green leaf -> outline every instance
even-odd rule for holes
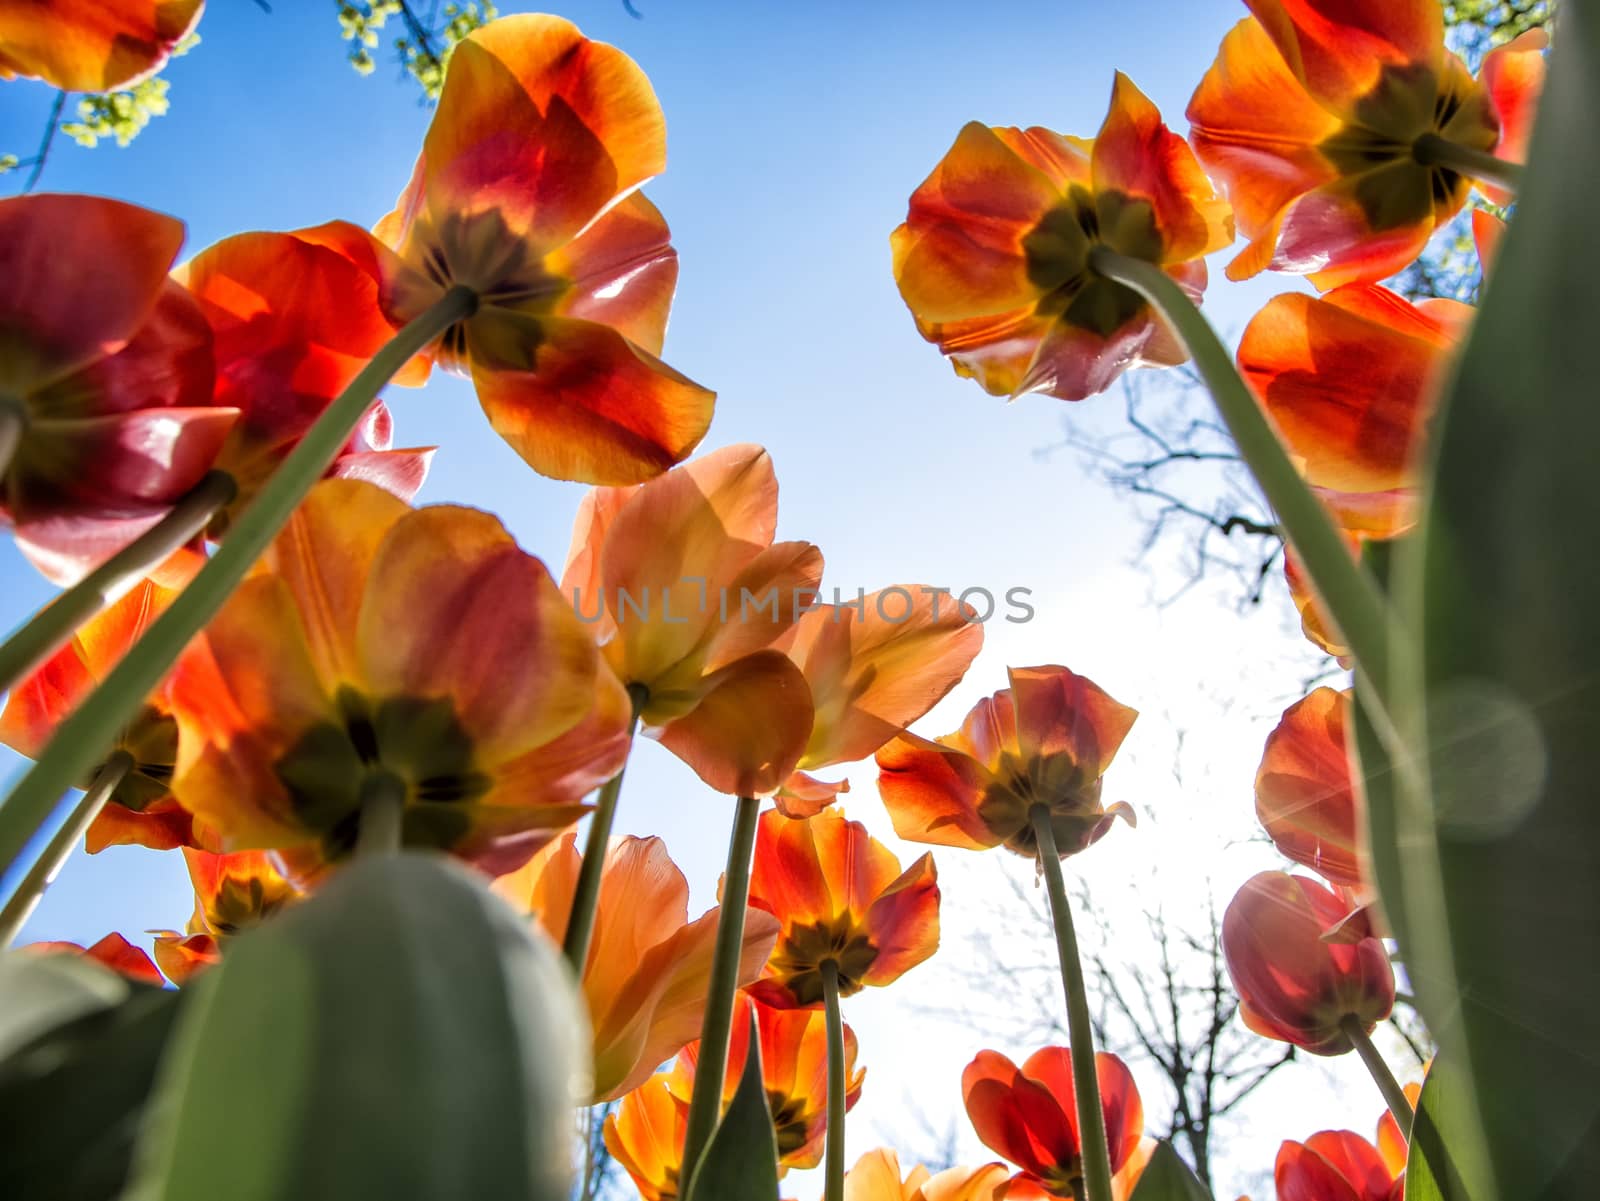
[[[136,1131],[155,1078],[157,1063],[179,1009],[180,993],[121,981],[99,965],[87,963],[123,987],[124,1000],[110,1007],[97,1007],[44,1031],[0,1063],[0,1197],[48,1197],[56,1201],[109,1201],[119,1193],[128,1175]],[[67,963],[78,963],[70,956],[51,956]]]
[[[779,1185],[775,1134],[764,1085],[758,1032],[753,1011],[750,1016],[749,1051],[739,1084],[730,1103],[699,1162],[688,1196],[688,1201],[777,1201]]]
[[[1128,1201],[1213,1201],[1212,1194],[1167,1141],[1160,1141],[1135,1186]]]
[[[1412,1128],[1405,1177],[1405,1201],[1473,1201],[1480,1197],[1494,1195],[1494,1182],[1480,1142],[1476,1141],[1473,1114],[1464,1077],[1441,1058],[1435,1060],[1424,1082]]]
[[[0,1009],[0,1061],[47,1031],[97,1011],[111,1009],[126,1000],[134,987],[128,980],[95,961],[82,956],[67,954],[47,954],[34,951],[0,952],[0,995],[6,1002]]]
[[[223,963],[200,978],[168,1052],[127,1201],[341,1201],[369,1197],[398,1201],[566,1201],[572,1177],[571,1109],[588,1094],[590,1036],[571,979],[559,954],[469,871],[439,856],[406,853],[361,860],[342,870],[314,898],[231,942]]]
[[[1600,12],[1592,2],[1566,4],[1520,201],[1485,292],[1484,304],[1444,402],[1420,545],[1397,563],[1397,601],[1422,644],[1393,690],[1402,742],[1413,749],[1392,801],[1398,865],[1384,884],[1386,909],[1403,892],[1406,968],[1441,1054],[1461,1071],[1457,1112],[1467,1115],[1461,1139],[1485,1148],[1494,1178],[1472,1201],[1593,1197],[1600,1161],[1600,818],[1600,479],[1600,408],[1595,395],[1594,295],[1600,276],[1600,140],[1594,136],[1594,113],[1600,110]]]

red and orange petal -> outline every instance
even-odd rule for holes
[[[964,1071],[962,1085],[967,1113],[981,1141],[1056,1195],[1069,1195],[1068,1182],[1081,1172],[1081,1147],[1069,1049],[1049,1046],[1031,1055],[1020,1068],[999,1052],[982,1051]],[[1143,1130],[1143,1105],[1130,1072],[1117,1056],[1101,1052],[1095,1058],[1112,1170],[1120,1170],[1138,1150]]]
[[[801,996],[796,981],[818,975],[822,959],[830,956],[819,944],[818,932],[828,932],[837,944],[842,990],[846,995],[862,987],[887,985],[937,951],[939,894],[936,869],[930,855],[924,855],[902,872],[897,858],[861,826],[829,808],[807,820],[790,819],[775,810],[762,814],[756,836],[749,905],[777,916],[784,929],[764,976],[748,990],[758,1001],[779,1008],[810,1007],[820,1002],[808,983]]]
[[[0,80],[20,76],[39,79],[65,91],[105,92],[128,87],[160,69],[177,46],[194,30],[203,10],[203,0],[51,0],[45,7],[32,0],[0,0]]]
[[[1392,1112],[1385,1108],[1381,1114],[1377,1126],[1376,1147],[1385,1165],[1393,1177],[1398,1180],[1406,1167],[1409,1151],[1409,1137],[1402,1130]],[[1412,1082],[1404,1086],[1404,1092],[1414,1114],[1419,1102],[1423,1084]]]
[[[767,796],[782,788],[795,770],[812,729],[813,715],[811,693],[799,668],[779,650],[765,650],[749,654],[705,678],[704,688],[690,712],[652,732],[664,746],[685,762],[711,789],[731,797]]]
[[[1332,493],[1379,495],[1417,486],[1418,458],[1450,350],[1456,341],[1459,314],[1454,310],[1425,310],[1376,285],[1350,284],[1317,298],[1295,293],[1274,298],[1252,319],[1241,339],[1237,357],[1241,369],[1309,483]]]
[[[274,858],[264,851],[248,851],[229,854],[217,854],[186,846],[183,853],[196,897],[196,914],[190,928],[190,934],[231,935],[246,929],[300,898],[301,890],[283,874]]]
[[[177,986],[184,987],[199,972],[222,961],[216,936],[209,934],[180,935],[175,932],[157,934],[154,944],[154,958],[162,973]]]
[[[1321,686],[1285,711],[1278,725],[1268,737],[1255,781],[1256,815],[1279,850],[1290,859],[1313,870],[1333,884],[1352,887],[1362,884],[1357,851],[1358,820],[1346,746],[1349,694]]]
[[[218,362],[217,403],[237,407],[242,415],[223,451],[220,463],[241,482],[242,499],[247,500],[312,424],[397,330],[382,308],[377,265],[353,257],[368,235],[353,226],[334,224],[292,233],[247,233],[228,238],[199,253],[178,272],[202,307],[216,340]],[[388,413],[375,409],[345,453],[362,456],[389,453]],[[396,464],[396,491],[408,496],[416,490],[417,451]],[[387,463],[366,458],[342,465],[346,474],[357,472],[382,483]],[[398,384],[417,384],[427,377],[427,362],[415,359],[394,378]]]
[[[603,1125],[603,1139],[608,1150],[629,1174],[643,1201],[675,1201],[679,1194],[679,1179],[687,1120],[687,1109],[671,1094],[664,1076],[650,1078],[623,1099],[615,1112],[607,1115]]]
[[[1025,761],[1064,756],[1070,758],[1082,779],[1095,779],[1103,775],[1139,714],[1133,709],[1120,703],[1088,679],[1059,666],[1008,669],[1016,721],[1016,750]]]
[[[1524,163],[1539,101],[1543,90],[1547,68],[1544,50],[1549,44],[1548,34],[1542,29],[1532,29],[1523,33],[1508,43],[1491,51],[1485,57],[1477,78],[1487,93],[1499,125],[1499,137],[1493,151],[1496,156],[1509,162]],[[1515,195],[1498,186],[1479,182],[1478,188],[1495,203],[1504,205],[1514,201]]]
[[[572,240],[611,203],[662,171],[665,164],[665,120],[647,77],[629,57],[615,47],[586,39],[572,22],[549,15],[515,15],[489,23],[467,37],[454,52],[438,108],[425,141],[418,176],[427,211],[440,222],[457,213],[497,212],[511,233],[547,250]]]
[[[1279,1201],[1399,1201],[1398,1175],[1368,1141],[1349,1131],[1320,1131],[1301,1143],[1288,1139],[1280,1146],[1274,1169],[1274,1179]]]
[[[972,611],[947,593],[915,585],[897,586],[868,595],[854,605],[822,605],[800,616],[788,654],[802,668],[811,691],[816,714],[800,767],[810,770],[864,759],[939,702],[963,676],[982,646],[983,628]]]
[[[610,327],[593,321],[492,314],[487,310],[467,326],[474,384],[491,425],[533,469],[551,478],[607,485],[633,485],[661,474],[691,454],[709,428],[716,397]]]
[[[73,953],[95,960],[128,978],[146,984],[161,987],[166,982],[148,954],[132,944],[119,933],[110,933],[87,948],[69,941],[49,941],[26,944],[25,950],[42,953]]]
[[[1434,0],[1347,0],[1333,6],[1324,0],[1245,0],[1284,63],[1309,94],[1328,111],[1353,116],[1354,105],[1372,91],[1385,67],[1425,67],[1437,72],[1445,59],[1443,13]]]
[[[1015,1187],[1007,1187],[1008,1170],[1003,1165],[993,1162],[974,1169],[956,1166],[931,1176],[926,1168],[919,1166],[904,1174],[897,1154],[889,1149],[877,1149],[862,1156],[844,1177],[844,1201],[1023,1201],[1029,1194]]]
[[[1394,974],[1382,942],[1372,936],[1348,943],[1330,942],[1323,934],[1349,915],[1347,899],[1309,879],[1280,872],[1261,872],[1246,882],[1227,907],[1222,923],[1222,943],[1229,974],[1240,997],[1240,1015],[1246,1026],[1262,1036],[1290,1043],[1319,1055],[1339,1055],[1353,1047],[1340,1023],[1350,1017],[1369,1029],[1388,1015],[1395,1002]]]
[[[149,316],[166,289],[167,274],[185,236],[182,224],[174,218],[122,202],[93,196],[43,194],[12,197],[0,202],[0,328],[8,337],[3,366],[8,391],[26,396],[126,346]]]
[[[993,778],[985,766],[959,746],[942,744],[907,732],[887,743],[875,756],[879,770],[878,789],[899,838],[978,851],[998,846],[1018,831],[1012,823],[998,828],[981,814],[979,806]]]
[[[1122,72],[1116,72],[1108,114],[1094,140],[1091,155],[1093,192],[1148,203],[1161,241],[1160,263],[1175,265],[1197,259],[1232,243],[1235,234],[1231,206],[1217,195],[1189,144],[1165,125],[1157,108]],[[1115,247],[1115,230],[1102,232]]]

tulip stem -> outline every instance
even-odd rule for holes
[[[1068,1013],[1068,1026],[1085,1201],[1112,1201],[1112,1176],[1103,1109],[1100,1096],[1092,1026],[1083,973],[1057,846],[1047,805],[1035,804],[1029,814],[1037,842],[1038,859],[1046,880]]]
[[[575,975],[581,979],[585,969],[596,917],[604,864],[626,767],[626,757],[623,765],[600,789],[590,823],[563,944],[563,952]],[[629,686],[632,709],[628,735],[630,753],[645,697],[643,686],[635,684]]]
[[[129,753],[119,748],[108,757],[67,819],[51,840],[0,912],[0,952],[10,946],[78,844],[117,788],[135,767],[135,761]]]
[[[368,775],[361,785],[359,822],[355,852],[356,856],[370,856],[393,853],[401,849],[403,842],[403,826],[407,787],[404,780],[390,770],[378,770]]]
[[[27,429],[28,412],[21,401],[9,395],[0,394],[0,480],[5,476]]]
[[[79,627],[117,600],[183,546],[196,537],[237,494],[237,483],[229,473],[214,469],[155,524],[58,597],[0,646],[0,691],[8,689],[39,667],[72,636]]]
[[[10,869],[28,841],[49,816],[62,795],[102,757],[125,725],[160,683],[184,648],[215,614],[279,532],[311,487],[319,480],[386,383],[421,350],[476,310],[477,296],[470,288],[455,286],[397,333],[324,411],[235,522],[219,548],[192,581],[74,713],[64,721],[35,764],[0,806],[0,874]]]
[[[1413,1110],[1410,1101],[1358,1018],[1347,1014],[1340,1022],[1341,1029],[1347,1034],[1387,1104],[1402,1133],[1409,1138],[1413,1117]]]
[[[686,1125],[682,1163],[683,1197],[693,1196],[693,1175],[719,1121],[733,1012],[738,981],[755,838],[757,833],[760,803],[755,797],[739,797],[729,845],[706,1008],[703,1017],[694,1085]]]
[[[821,964],[827,1039],[827,1115],[824,1201],[844,1201],[846,1082],[845,1048],[837,962],[830,957]]]
[[[1140,293],[1173,326],[1188,350],[1238,448],[1306,568],[1327,614],[1343,633],[1364,674],[1386,695],[1389,676],[1391,621],[1386,600],[1369,572],[1353,558],[1325,508],[1300,476],[1227,351],[1200,312],[1172,277],[1153,263],[1123,255],[1103,245],[1093,247],[1090,258],[1093,270]]]
[[[1413,157],[1418,164],[1448,168],[1477,180],[1490,182],[1514,193],[1520,189],[1524,166],[1498,157],[1487,151],[1459,144],[1430,131],[1419,136],[1413,144]]]

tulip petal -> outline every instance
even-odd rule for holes
[[[438,216],[494,212],[513,233],[548,249],[574,238],[611,203],[661,171],[665,163],[665,122],[647,77],[630,58],[614,47],[587,39],[566,19],[542,14],[509,16],[483,26],[457,45],[423,153],[424,188],[430,210]]]
[[[537,472],[552,478],[613,485],[638,483],[656,476],[688,456],[709,428],[715,394],[688,379],[607,325],[567,318],[534,319],[487,309],[468,325],[468,342],[479,399],[494,428]]]
[[[783,653],[769,650],[747,656],[705,679],[706,690],[691,712],[669,723],[658,733],[660,742],[691,767],[710,788],[729,796],[764,796],[779,789],[797,764],[811,730],[812,708],[809,690],[799,669]]]
[[[1282,853],[1338,885],[1357,886],[1363,882],[1357,859],[1357,814],[1346,750],[1347,695],[1322,686],[1284,712],[1281,722],[1268,737],[1256,779],[1256,809],[1259,820]]]
[[[110,846],[134,845],[153,850],[170,850],[193,845],[196,839],[193,816],[174,799],[169,797],[136,810],[114,803],[106,805],[94,819],[86,831],[85,848],[87,853],[96,854]]]
[[[967,1113],[980,1140],[993,1151],[1032,1174],[1043,1176],[1057,1165],[1071,1164],[1080,1154],[1075,1123],[1070,1122],[1062,1107],[1073,1095],[1069,1087],[1061,1101],[1044,1086],[1026,1077],[1011,1061],[998,1052],[982,1050],[963,1072],[962,1089]]]
[[[1137,711],[1118,702],[1091,681],[1060,666],[1017,668],[1008,671],[1016,714],[1017,747],[1024,760],[1040,760],[1055,756],[1069,757],[1083,778],[1092,780],[1102,776],[1138,716]]]
[[[155,961],[163,974],[180,988],[186,986],[197,972],[221,962],[221,956],[215,937],[209,934],[178,935],[169,934],[156,936],[153,948]]]
[[[100,93],[130,87],[161,68],[176,47],[187,38],[200,18],[204,0],[51,0],[46,7],[31,0],[0,0],[0,80],[21,76],[41,79],[64,91]]]
[[[1479,75],[1479,81],[1487,90],[1500,127],[1499,138],[1494,148],[1495,155],[1510,162],[1526,163],[1528,143],[1546,76],[1546,59],[1542,52],[1550,40],[1543,29],[1532,29],[1486,54]],[[1504,205],[1514,202],[1515,196],[1500,187],[1479,182],[1478,188],[1495,203]]]
[[[651,354],[660,355],[678,273],[677,255],[670,245],[670,230],[658,209],[641,193],[634,193],[608,210],[573,241],[545,257],[545,268],[573,284],[557,309],[561,316],[604,324],[617,330],[630,342]]]
[[[1443,9],[1433,0],[1245,0],[1291,70],[1304,83],[1306,90],[1330,111],[1348,113],[1376,87],[1384,67],[1422,67],[1437,71],[1444,57]]]
[[[497,764],[546,743],[575,726],[591,710],[598,657],[593,644],[540,561],[520,550],[496,517],[460,506],[434,506],[407,512],[392,525],[371,561],[355,631],[362,678],[381,696],[448,697],[480,764]]]
[[[1275,237],[1273,218],[1296,197],[1334,179],[1335,169],[1315,148],[1342,127],[1339,120],[1316,103],[1299,84],[1260,23],[1248,17],[1235,25],[1223,39],[1216,61],[1203,78],[1188,106],[1192,144],[1203,165],[1227,184],[1228,197],[1242,232],[1251,239],[1265,239],[1268,259]],[[1230,267],[1229,278],[1244,278],[1266,266],[1264,260],[1253,270],[1236,275]]]
[[[979,811],[991,778],[981,763],[961,750],[906,733],[887,743],[875,757],[880,771],[878,788],[898,836],[906,840],[979,850],[999,845],[1018,831],[1008,825],[995,830]]]
[[[1001,132],[974,121],[964,125],[950,151],[911,197],[907,221],[894,232],[891,241],[895,277],[904,301],[921,322],[944,322],[1005,313],[1031,306],[1042,291],[1029,277],[1023,239],[1062,198],[1048,174],[1013,150]],[[1021,131],[1004,131],[1016,140]]]
[[[1154,104],[1122,72],[1116,73],[1108,115],[1092,146],[1093,187],[1096,193],[1114,193],[1125,199],[1146,202],[1161,237],[1163,261],[1180,262],[1201,257],[1233,242],[1233,224],[1230,206],[1216,194],[1187,142],[1167,128]]]
[[[887,985],[934,954],[938,949],[940,892],[937,883],[937,870],[931,854],[924,854],[883,890],[866,911],[865,927],[877,953],[870,966],[861,977],[861,983],[870,986]]]
[[[802,666],[812,690],[816,714],[803,765],[814,768],[864,759],[934,706],[960,680],[983,645],[983,628],[974,614],[949,596],[914,586],[899,586],[868,595],[857,607],[826,605],[802,616],[789,654]]]

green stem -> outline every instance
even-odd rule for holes
[[[457,285],[395,335],[321,415],[234,524],[222,544],[189,585],[115,667],[102,684],[62,724],[54,738],[0,808],[0,873],[7,871],[68,788],[88,771],[167,673],[182,650],[218,610],[268,546],[306,494],[323,475],[381,389],[406,362],[456,323],[475,312],[477,301],[474,291]]]
[[[626,767],[626,762],[600,790],[590,824],[563,943],[563,952],[575,975],[581,979],[585,969],[596,917],[606,855]],[[642,686],[630,684],[629,691],[633,706],[628,733],[630,750],[645,698]]]
[[[1047,805],[1035,804],[1029,814],[1037,841],[1038,855],[1047,886],[1068,1013],[1068,1027],[1084,1189],[1087,1201],[1112,1201],[1112,1175],[1104,1116],[1099,1090],[1091,1020],[1081,964],[1057,846]]]
[[[360,795],[360,812],[355,855],[362,856],[388,854],[400,850],[403,844],[403,822],[407,788],[404,780],[393,772],[381,769],[368,775],[362,785]]]
[[[10,946],[88,829],[115,791],[136,765],[133,756],[118,748],[109,756],[66,821],[51,840],[0,912],[0,950]]]
[[[214,516],[235,498],[238,486],[231,475],[222,471],[211,471],[157,523],[53,601],[0,646],[0,690],[7,690],[41,665],[86,622],[118,599],[170,556],[204,530]]]
[[[1421,165],[1448,168],[1477,180],[1490,182],[1514,193],[1519,190],[1524,170],[1522,165],[1498,157],[1489,152],[1456,143],[1430,131],[1419,136],[1413,144],[1413,158]]]
[[[1346,1015],[1340,1022],[1341,1029],[1346,1033],[1386,1102],[1403,1135],[1409,1136],[1413,1118],[1413,1110],[1409,1099],[1370,1038],[1360,1020],[1353,1015]]]
[[[761,802],[753,797],[739,797],[730,838],[706,1008],[703,1019],[694,1083],[686,1126],[681,1172],[683,1196],[691,1196],[693,1173],[720,1119],[721,1105],[733,1011],[737,989],[754,844]]]
[[[1091,265],[1098,274],[1138,291],[1170,323],[1185,344],[1247,466],[1251,470],[1308,573],[1325,610],[1343,634],[1364,673],[1383,690],[1389,682],[1390,618],[1384,597],[1368,572],[1355,561],[1322,503],[1303,481],[1222,343],[1197,308],[1172,277],[1155,264],[1097,246],[1091,252]]]
[[[20,401],[8,395],[0,394],[0,480],[5,476],[12,460],[25,434],[28,420],[27,410]]]
[[[844,1201],[846,1082],[846,1059],[837,962],[830,958],[822,963],[822,971],[827,1041],[827,1113],[825,1179],[825,1201]]]

